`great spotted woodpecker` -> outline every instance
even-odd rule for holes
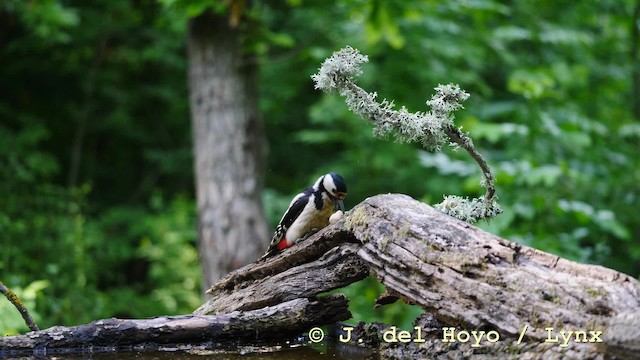
[[[329,224],[329,219],[336,210],[344,211],[343,200],[347,193],[347,187],[343,178],[338,173],[329,173],[320,177],[313,186],[306,189],[294,197],[276,228],[269,247],[260,260],[268,257],[295,244],[296,242],[309,236],[313,231],[317,231]]]

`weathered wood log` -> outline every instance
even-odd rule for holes
[[[199,309],[197,313],[215,313],[237,308],[260,306],[266,298],[282,298],[278,287],[301,296],[313,296],[339,284],[343,286],[361,278],[365,272],[359,262],[351,277],[344,277],[345,266],[359,260],[395,295],[410,303],[418,304],[445,326],[460,330],[496,331],[502,339],[519,339],[525,343],[521,348],[539,352],[559,344],[547,341],[561,338],[561,331],[579,332],[580,338],[572,338],[573,351],[582,354],[607,348],[611,351],[611,346],[604,346],[597,340],[606,341],[610,328],[609,319],[623,312],[640,312],[640,283],[629,276],[600,266],[580,264],[497,237],[467,223],[455,219],[405,195],[382,195],[369,198],[349,212],[342,220],[296,246],[263,263],[251,264],[239,270],[212,287],[213,298]],[[272,272],[264,270],[277,263],[281,270],[289,257],[301,250],[315,259],[321,256],[309,249],[320,249],[321,244],[338,244],[342,241],[357,240],[361,245],[339,245],[323,259],[304,264],[299,258],[273,281]],[[301,279],[311,279],[314,273],[318,274],[314,285],[301,286]],[[593,333],[598,335],[590,342]],[[616,348],[625,347],[619,343]]]
[[[247,321],[243,316],[297,301],[323,302],[325,298],[313,299],[321,293],[345,286],[372,273],[386,286],[388,293],[379,300],[381,305],[397,297],[422,307],[427,312],[415,322],[425,336],[424,341],[402,346],[382,346],[383,355],[390,357],[464,357],[481,354],[483,358],[537,358],[541,357],[601,359],[607,357],[640,358],[640,283],[629,276],[600,266],[579,264],[497,237],[435,210],[404,195],[382,195],[366,199],[338,221],[303,242],[268,259],[245,266],[222,279],[209,290],[213,297],[195,311],[197,315],[215,314],[223,318],[235,313],[240,323]],[[344,303],[341,311],[327,313],[309,321],[283,327],[301,332],[313,326],[344,317]],[[279,335],[287,315],[297,322],[295,311],[276,320],[265,317],[258,333]],[[480,340],[474,347],[473,331],[493,332],[495,341]],[[187,341],[180,335],[184,328],[161,328],[172,333],[172,340]],[[226,328],[219,336],[243,336]],[[454,334],[467,331],[462,339]],[[85,345],[101,342],[93,338]],[[130,335],[133,342],[143,340]],[[241,329],[247,325],[236,324]]]
[[[233,289],[237,284],[257,279],[263,279],[269,276],[280,273],[293,267],[310,262],[319,258],[335,247],[344,243],[360,243],[349,232],[329,227],[314,236],[316,241],[305,241],[295,246],[279,253],[266,261],[257,261],[247,265],[228,274],[213,285],[206,293],[212,294],[216,291]]]
[[[54,353],[62,351],[99,351],[101,346],[113,351],[143,344],[196,344],[204,341],[219,343],[230,340],[234,344],[240,342],[249,343],[299,334],[313,326],[330,323],[350,318],[346,297],[336,294],[312,300],[301,298],[287,301],[271,307],[265,307],[257,310],[210,316],[189,315],[160,317],[134,320],[122,319],[110,319],[98,320],[88,324],[70,327],[54,327],[21,335],[0,337],[0,356],[23,354],[27,351]]]
[[[640,311],[640,283],[629,276],[600,266],[580,264],[499,238],[467,223],[458,221],[406,196],[379,196],[365,201],[348,216],[344,225],[355,237],[363,242],[358,254],[387,288],[420,305],[445,323],[463,325],[467,328],[482,328],[495,329],[504,335],[517,336],[525,323],[529,324],[528,339],[539,340],[547,338],[546,327],[592,330],[605,323],[609,317],[631,310]]]
[[[251,310],[280,303],[294,298],[313,297],[321,293],[343,287],[349,284],[362,279],[368,275],[368,270],[365,264],[356,255],[359,246],[355,244],[344,244],[331,250],[317,260],[291,267],[277,274],[267,276],[261,279],[255,279],[249,280],[247,273],[255,273],[254,268],[264,266],[260,264],[243,268],[244,272],[237,272],[239,279],[243,279],[241,288],[236,287],[223,289],[215,285],[216,290],[212,291],[213,298],[204,304],[193,313],[198,314],[218,314],[233,311],[242,311]],[[280,258],[273,260],[272,264],[280,264]],[[307,246],[315,247],[315,244],[311,243]]]

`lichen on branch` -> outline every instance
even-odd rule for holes
[[[37,325],[31,316],[26,308],[23,303],[15,292],[8,288],[0,280],[0,293],[6,296],[7,299],[14,305],[21,315],[29,329],[33,331],[38,331],[39,329]]]
[[[436,93],[427,103],[432,111],[411,113],[404,107],[396,110],[393,101],[384,100],[378,102],[376,93],[370,93],[356,85],[355,79],[362,74],[361,64],[368,62],[368,57],[352,47],[348,46],[336,52],[323,62],[317,74],[312,75],[316,88],[329,93],[338,93],[343,96],[349,109],[374,125],[373,136],[385,138],[392,134],[397,142],[419,142],[427,151],[440,151],[444,145],[451,143],[466,150],[481,168],[483,176],[481,183],[487,190],[484,198],[469,199],[457,196],[446,196],[442,203],[435,205],[438,209],[452,216],[468,222],[473,222],[494,217],[502,212],[496,200],[494,183],[495,179],[488,165],[480,153],[475,149],[470,137],[455,126],[453,112],[463,108],[461,103],[468,99],[470,95],[455,84],[439,85],[435,88]]]

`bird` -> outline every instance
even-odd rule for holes
[[[347,194],[347,187],[343,177],[335,172],[331,172],[321,176],[314,184],[295,196],[285,212],[276,228],[267,251],[259,260],[267,258],[283,250],[308,237],[329,224],[329,219],[336,210],[344,211],[344,205],[343,201]]]

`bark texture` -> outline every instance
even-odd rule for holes
[[[206,12],[190,21],[188,35],[190,99],[195,160],[196,188],[198,208],[198,230],[204,288],[229,272],[256,259],[262,252],[269,236],[260,196],[263,184],[263,168],[266,143],[261,119],[257,109],[257,69],[254,61],[248,61],[242,53],[238,30],[230,26],[227,18]]]
[[[288,293],[306,297],[359,280],[369,272],[375,275],[389,291],[380,302],[388,303],[391,296],[399,297],[410,303],[420,305],[430,315],[429,322],[417,322],[417,326],[433,329],[433,321],[437,321],[439,337],[419,345],[413,343],[414,355],[427,356],[432,351],[450,354],[453,350],[460,354],[489,353],[502,358],[507,353],[527,353],[531,356],[602,358],[607,353],[638,355],[638,340],[630,340],[629,331],[633,324],[640,326],[640,283],[629,276],[600,266],[580,264],[503,239],[437,211],[429,206],[403,195],[380,195],[368,199],[354,208],[340,221],[298,245],[262,262],[251,264],[230,274],[209,290],[213,297],[195,312],[202,314],[263,306],[268,298],[276,302]],[[479,348],[471,347],[471,343],[442,343],[443,327],[452,327],[459,331],[496,331],[502,340],[495,345],[485,343]],[[586,342],[571,340],[568,346],[560,347],[562,331],[585,332]],[[587,342],[600,331],[603,342]],[[521,344],[516,343],[526,325]],[[323,256],[323,250],[334,247]],[[297,261],[304,258],[311,259],[307,262]]]
[[[110,319],[98,320],[88,324],[71,327],[54,327],[44,330],[16,336],[0,337],[0,357],[42,351],[54,354],[56,350],[99,351],[102,346],[108,351],[124,350],[153,349],[158,347],[153,344],[176,344],[208,342],[253,343],[258,341],[285,337],[303,332],[312,326],[348,319],[351,315],[347,308],[347,300],[341,295],[332,295],[314,300],[304,299],[296,299],[254,311],[236,312],[214,316],[185,315],[160,317],[140,320]]]
[[[354,209],[342,225],[364,244],[357,253],[388,289],[419,305],[445,323],[461,325],[472,329],[481,328],[494,329],[506,336],[517,336],[524,325],[528,324],[527,338],[537,341],[548,337],[545,328],[593,330],[606,322],[608,318],[630,310],[640,311],[640,283],[629,276],[601,266],[580,264],[500,238],[462,221],[458,221],[406,196],[395,195],[370,198]]]
[[[426,310],[414,323],[421,331],[421,341],[411,342],[417,335],[415,329],[409,343],[390,343],[383,334],[390,327],[377,324],[362,325],[352,333],[354,342],[379,346],[383,355],[389,358],[403,358],[554,359],[572,358],[587,359],[640,359],[640,283],[629,276],[600,266],[575,263],[498,237],[442,213],[405,195],[381,195],[367,199],[345,215],[341,220],[304,241],[268,259],[247,265],[229,274],[212,286],[208,292],[214,296],[196,311],[197,316],[211,315],[222,318],[236,314],[251,314],[297,301],[327,301],[315,296],[329,290],[342,287],[373,273],[388,289],[377,304],[390,303],[395,296]],[[341,316],[324,315],[299,325],[296,329],[303,331],[314,325],[343,317],[340,309]],[[274,320],[266,317],[258,331],[262,334],[275,331],[286,320]],[[179,337],[182,328],[165,328],[166,332]],[[486,334],[477,341],[471,334],[475,331]],[[493,342],[487,341],[487,332],[494,332]],[[445,328],[449,329],[449,341],[444,342]],[[242,319],[233,324],[246,329]],[[129,338],[142,341],[130,333]],[[462,338],[455,335],[466,331]]]
[[[496,330],[503,341],[494,346],[486,343],[479,348],[471,349],[469,343],[463,345],[472,353],[482,353],[491,348],[494,355],[501,357],[514,351],[520,359],[526,352],[529,358],[540,356],[559,358],[603,358],[605,353],[619,352],[623,358],[640,356],[638,352],[638,337],[632,340],[627,336],[626,340],[619,333],[628,334],[630,316],[637,329],[640,324],[640,283],[629,276],[601,266],[580,264],[497,237],[471,225],[454,219],[408,197],[395,195],[374,197],[357,206],[346,219],[344,227],[363,243],[357,254],[387,288],[408,301],[420,305],[445,327],[453,327],[457,330]],[[576,342],[574,337],[567,347],[559,347],[559,343],[546,341],[550,336],[547,328],[553,328],[552,340],[563,331],[585,331],[590,341],[590,331],[602,331],[602,343]],[[521,344],[513,345],[526,324],[527,328]],[[437,346],[443,346],[441,338],[436,341]],[[625,316],[626,322],[619,320],[619,316]]]
[[[332,249],[324,256],[314,261],[287,269],[282,272],[253,281],[243,281],[241,290],[237,289],[219,290],[212,292],[213,298],[196,310],[194,314],[218,314],[233,311],[244,311],[269,306],[300,297],[311,298],[321,293],[340,288],[362,279],[368,275],[368,269],[356,254],[358,246],[354,244],[346,244]]]

